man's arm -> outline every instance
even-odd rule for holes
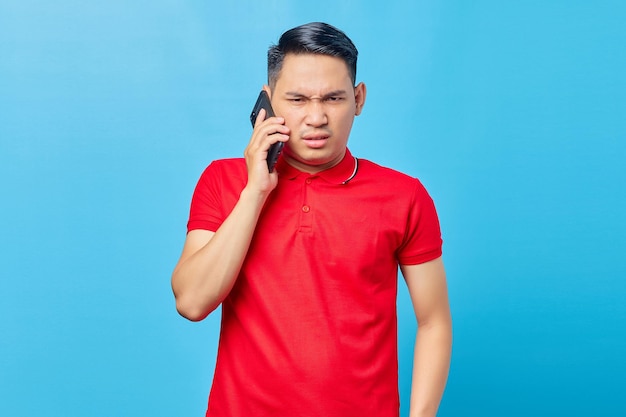
[[[181,256],[172,275],[172,287],[176,300],[176,308],[181,315],[192,321],[202,320],[219,305],[231,290],[247,253],[260,212],[265,199],[263,195],[244,190],[232,212],[216,232],[204,230],[192,230],[187,235]]]
[[[232,211],[216,232],[204,230],[193,230],[188,233],[181,256],[172,275],[172,287],[176,300],[176,307],[181,315],[193,321],[202,320],[224,300],[232,288],[247,254],[262,208],[268,196],[277,185],[278,177],[276,172],[269,173],[266,160],[270,145],[278,141],[287,142],[289,130],[284,124],[284,119],[273,117],[263,121],[264,113],[257,120],[251,139],[244,153],[248,172],[248,181]]]
[[[440,257],[432,261],[417,265],[402,265],[401,269],[407,285],[414,309],[418,325],[418,331],[415,345],[410,406],[410,417],[435,417],[446,383],[450,364],[452,337],[452,328],[444,265]]]

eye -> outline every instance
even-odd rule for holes
[[[291,104],[296,105],[303,104],[305,101],[306,100],[302,97],[292,97],[287,99]]]
[[[340,96],[330,96],[326,98],[326,101],[332,103],[336,102],[340,102],[340,101],[344,100],[344,97]]]

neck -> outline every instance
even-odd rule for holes
[[[316,174],[320,172],[331,168],[339,164],[343,159],[345,155],[345,149],[338,157],[331,160],[319,163],[316,163],[316,161],[304,161],[296,159],[284,152],[283,157],[286,163],[300,171],[310,174]]]

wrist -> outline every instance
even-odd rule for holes
[[[244,187],[245,188],[241,191],[239,200],[247,205],[249,205],[262,207],[270,194],[272,190],[265,190],[253,187],[249,184]]]

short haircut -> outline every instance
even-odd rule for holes
[[[344,32],[328,24],[319,22],[313,22],[296,27],[285,32],[280,38],[278,44],[270,46],[268,53],[268,82],[271,88],[274,87],[282,67],[284,59],[287,54],[321,54],[340,58],[345,62],[354,85],[356,78],[356,71],[358,51],[353,43]]]

